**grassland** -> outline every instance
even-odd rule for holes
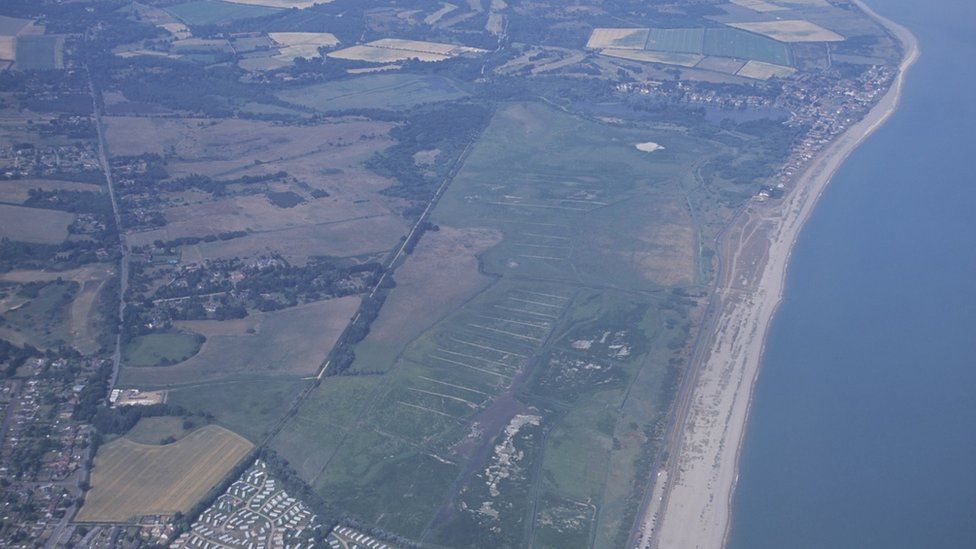
[[[63,242],[68,236],[68,227],[76,217],[71,213],[55,210],[32,208],[4,204],[0,204],[0,237],[16,241],[46,244],[57,244]]]
[[[71,326],[71,304],[78,294],[80,284],[70,281],[52,281],[46,283],[31,297],[22,296],[19,304],[10,310],[5,311],[0,319],[0,334],[7,336],[12,335],[14,340],[22,340],[40,348],[56,348],[61,345],[71,345],[73,342],[70,330]]]
[[[393,124],[356,119],[338,119],[310,125],[289,125],[237,119],[106,117],[108,147],[113,155],[173,154],[164,167],[173,177],[201,174],[221,179],[287,172],[290,178],[266,186],[266,192],[292,192],[304,197],[304,203],[292,208],[278,208],[261,195],[244,193],[203,198],[189,193],[169,193],[163,197],[161,213],[167,222],[165,227],[129,234],[132,245],[147,245],[154,241],[221,233],[233,230],[248,231],[248,237],[194,245],[183,252],[188,261],[200,262],[206,259],[260,256],[277,252],[290,261],[301,264],[311,255],[351,256],[390,250],[407,228],[399,210],[404,207],[402,200],[378,194],[391,183],[364,168],[363,161],[392,143],[388,133]]]
[[[122,351],[123,362],[126,366],[139,367],[165,366],[187,360],[199,351],[203,342],[203,337],[196,334],[175,331],[155,333],[137,336],[123,346]]]
[[[211,425],[199,429],[175,443],[166,445],[145,445],[121,437],[100,447],[95,457],[91,480],[92,487],[85,496],[85,503],[74,519],[79,522],[126,522],[143,515],[185,512],[201,498],[249,452],[253,445],[245,439],[219,426]]]
[[[289,403],[293,402],[306,382],[296,378],[283,376],[279,378],[267,378],[188,385],[169,390],[167,397],[167,402],[196,412],[213,416],[218,424],[243,436],[255,443],[261,442],[267,434],[269,429],[284,413]]]
[[[191,358],[172,366],[156,367],[142,367],[131,365],[123,368],[121,378],[124,384],[147,388],[159,388],[213,381],[258,377],[301,377],[315,373],[358,306],[359,298],[352,296],[324,301],[315,302],[270,313],[255,313],[244,319],[232,321],[183,321],[178,323],[178,328],[205,335],[206,340],[199,352]]]
[[[396,109],[410,107],[423,103],[457,99],[467,95],[453,82],[443,77],[431,75],[389,74],[379,74],[312,85],[284,91],[277,94],[279,98],[285,101],[324,112],[352,109]]]
[[[189,429],[184,428],[184,419],[180,417],[166,416],[141,418],[132,429],[125,434],[125,438],[133,442],[150,445],[163,444],[163,441],[174,442],[193,432],[193,426]]]
[[[703,200],[695,167],[733,149],[668,126],[622,128],[597,124],[535,104],[512,104],[501,107],[431,216],[441,232],[428,232],[396,275],[398,282],[368,337],[356,347],[357,358],[350,371],[357,377],[326,378],[271,443],[322,496],[367,522],[431,543],[447,546],[616,546],[627,533],[641,475],[657,447],[653,433],[668,403],[678,358],[687,343],[689,320],[698,308],[678,291],[702,283],[698,239],[702,227],[687,207]],[[665,146],[651,155],[634,147],[650,140]]]
[[[279,9],[257,5],[250,5],[242,3],[234,3],[215,0],[197,0],[166,7],[166,11],[189,25],[210,25],[227,23],[237,20],[265,16],[279,11]]]

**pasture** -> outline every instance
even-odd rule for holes
[[[243,3],[235,3],[216,0],[195,0],[190,2],[182,3],[166,7],[166,11],[189,25],[216,25],[223,24],[238,20],[264,16],[276,13],[280,9],[258,5],[251,5]]]
[[[78,522],[129,522],[143,515],[158,514],[168,515],[177,512],[186,512],[228,473],[254,447],[249,441],[231,431],[215,425],[208,425],[197,430],[172,444],[164,445],[141,444],[122,437],[101,446],[95,456],[91,479],[91,489],[85,494],[85,502],[74,519]]]
[[[172,366],[125,366],[121,375],[123,384],[143,388],[155,387],[160,388],[221,380],[261,377],[299,377],[315,374],[338,337],[358,307],[359,299],[356,295],[302,305],[270,313],[254,313],[243,319],[226,321],[181,321],[176,323],[179,329],[202,334],[207,338],[200,351],[189,359]]]
[[[74,214],[57,210],[34,208],[4,204],[0,204],[0,237],[9,239],[13,241],[19,241],[42,244],[58,244],[64,241],[68,236],[68,228],[75,218]]]
[[[137,336],[123,345],[122,352],[123,365],[137,367],[166,366],[187,360],[199,351],[203,342],[203,336],[184,332],[174,331],[153,333]]]
[[[194,412],[213,416],[216,423],[233,431],[256,443],[261,442],[270,428],[285,412],[307,382],[297,378],[283,376],[279,378],[272,377],[235,381],[193,384],[169,390],[167,394],[167,402]]]
[[[458,99],[467,95],[456,83],[444,77],[432,75],[392,74],[378,74],[345,79],[286,90],[276,94],[279,98],[290,103],[314,109],[321,112],[338,111],[350,109],[397,109],[408,108],[419,104]]]
[[[158,416],[156,417],[143,417],[125,434],[125,438],[133,442],[150,445],[162,444],[163,439],[175,441],[181,439],[191,432],[193,428],[184,429],[184,419],[180,417],[168,416]]]

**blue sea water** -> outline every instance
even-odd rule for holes
[[[734,497],[730,549],[800,548],[976,548],[976,3],[972,0],[868,0],[878,12],[910,28],[920,41],[922,56],[909,74],[901,105],[892,118],[851,156],[836,176],[801,235],[790,265],[784,300],[772,325],[740,461],[740,480]]]

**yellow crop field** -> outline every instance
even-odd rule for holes
[[[787,9],[785,7],[769,3],[763,0],[730,0],[731,3],[759,12],[766,12],[777,11]]]
[[[807,20],[783,20],[781,21],[771,21],[740,23],[729,23],[729,26],[756,33],[784,42],[833,42],[846,40],[842,36]]]
[[[464,54],[475,54],[486,53],[486,50],[477,48],[453,44],[390,38],[386,38],[370,42],[366,45],[373,47],[435,54],[453,56]]]
[[[604,49],[600,53],[607,56],[642,62],[662,63],[687,67],[693,67],[701,61],[704,56],[697,54],[691,54],[634,50],[622,49]]]
[[[413,58],[417,58],[423,61],[442,61],[450,58],[449,56],[433,54],[423,54],[419,52],[408,52],[400,50],[373,47],[364,45],[358,45],[328,53],[327,56],[331,58],[378,63],[387,63],[407,60]]]
[[[0,36],[0,59],[9,60],[16,60],[16,36]]]
[[[586,47],[590,49],[600,49],[609,48],[620,49],[643,50],[650,32],[649,28],[597,28],[593,30]]]
[[[287,9],[295,8],[299,9],[303,9],[311,7],[317,4],[326,4],[333,0],[227,0],[230,2],[238,4],[254,5],[267,7]]]
[[[193,432],[175,443],[164,445],[150,445],[138,443],[123,437],[102,446],[96,454],[91,480],[92,487],[86,495],[85,502],[74,520],[81,522],[128,522],[139,516],[151,514],[170,514],[187,511],[227,474],[253,447],[251,442],[231,431],[215,425],[208,425]]]
[[[774,76],[779,77],[784,77],[792,75],[795,71],[793,68],[752,60],[744,65],[736,74],[743,77],[761,80],[766,80]]]
[[[339,40],[331,33],[291,32],[272,32],[267,35],[276,43],[282,46],[275,57],[290,61],[295,58],[313,59],[320,56],[319,47],[333,47],[339,44]]]
[[[329,53],[328,57],[377,63],[388,63],[413,59],[430,62],[441,61],[464,54],[486,54],[486,50],[461,45],[389,38],[377,40],[363,45],[354,46]]]

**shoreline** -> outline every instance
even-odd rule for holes
[[[861,0],[852,0],[866,15],[876,20],[903,45],[903,57],[891,86],[863,119],[848,129],[817,155],[797,178],[791,192],[776,205],[752,203],[730,227],[720,246],[725,266],[714,290],[715,317],[703,345],[700,362],[694,365],[688,398],[676,411],[675,446],[665,468],[655,473],[663,486],[654,486],[652,499],[639,522],[646,533],[639,547],[725,547],[730,533],[732,502],[738,478],[739,459],[769,328],[783,296],[790,257],[799,234],[834,175],[853,151],[897,110],[907,71],[919,56],[917,40],[908,29],[877,14]]]

